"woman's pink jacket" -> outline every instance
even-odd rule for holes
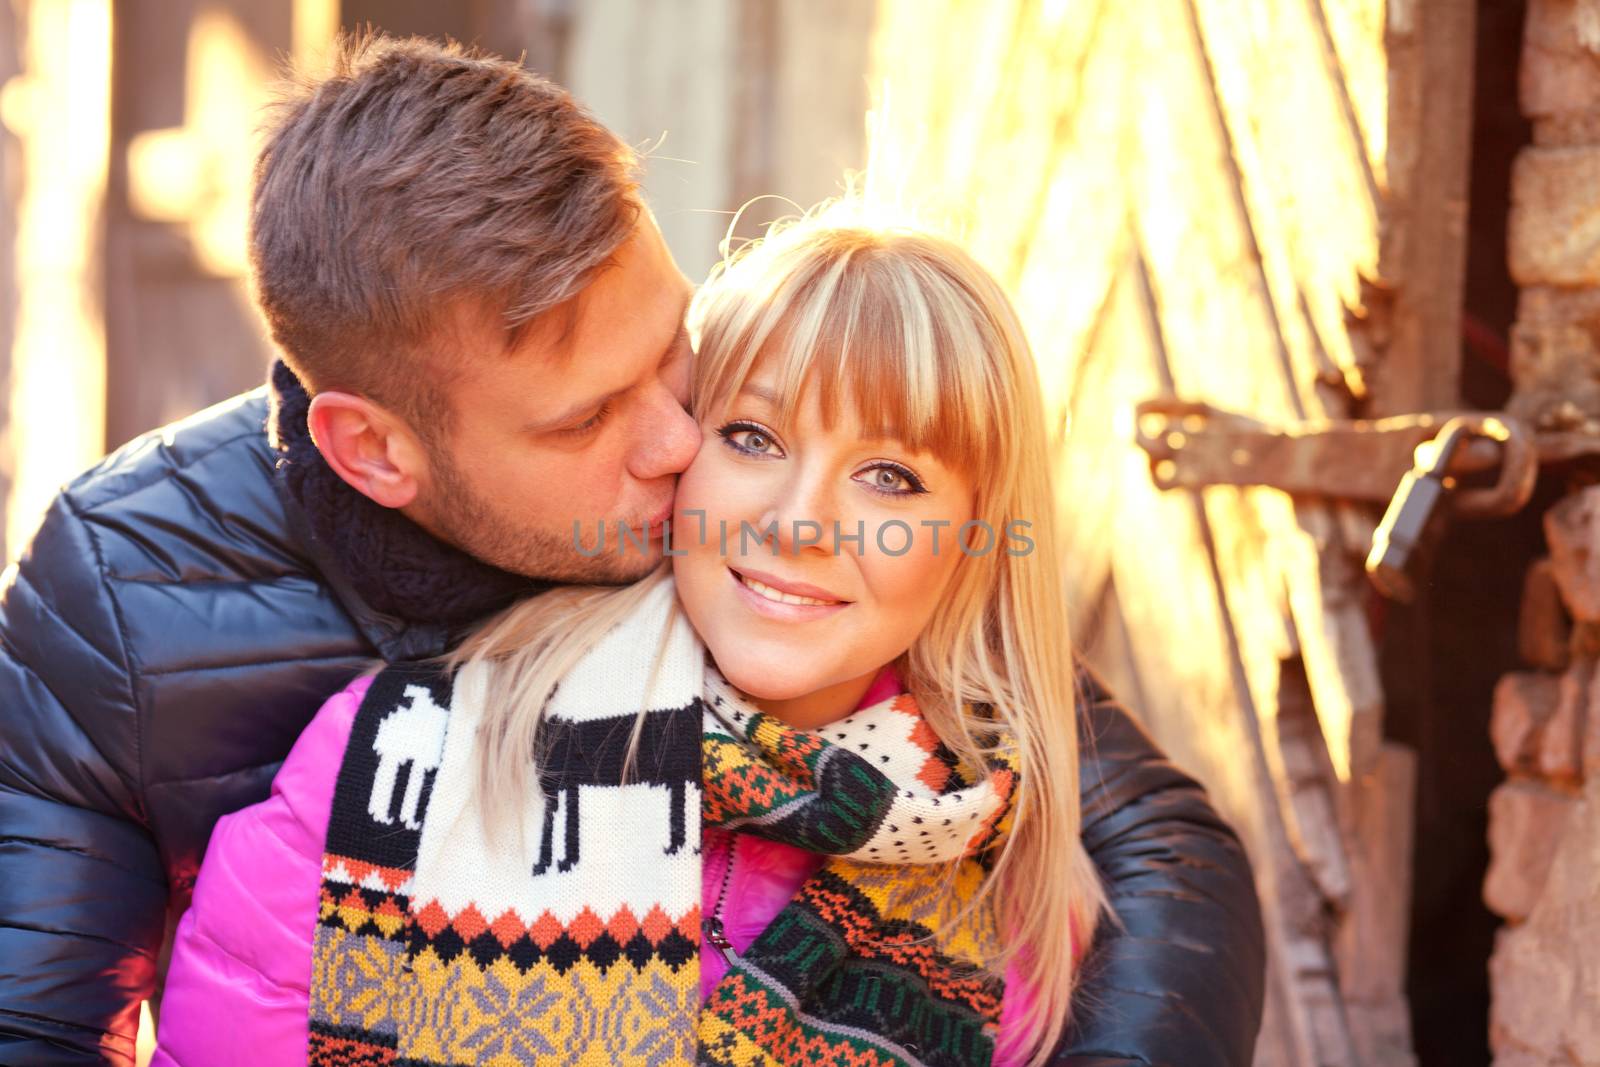
[[[303,1064],[307,1061],[309,982],[320,887],[321,860],[336,780],[357,710],[371,681],[363,677],[329,699],[301,735],[274,780],[269,799],[221,819],[214,830],[189,909],[179,923],[161,1007],[157,1049],[151,1067],[201,1067],[248,1062],[258,1067]],[[726,869],[728,852],[707,836],[703,888],[705,914],[710,914],[722,896],[721,913],[728,938],[740,952],[746,949],[820,863],[820,857],[789,846],[741,834],[731,873]],[[1026,1007],[1027,996],[1013,971],[1008,977],[995,1065],[1002,1067],[1023,1061],[1006,1037]],[[702,992],[705,996],[727,968],[718,951],[702,942]],[[862,705],[878,702],[898,691],[898,681],[888,671],[875,682]]]

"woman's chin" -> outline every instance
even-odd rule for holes
[[[714,655],[719,671],[736,688],[750,697],[759,700],[791,700],[815,692],[820,686],[811,672],[795,672],[793,664],[781,664],[744,657],[731,657],[731,663]]]

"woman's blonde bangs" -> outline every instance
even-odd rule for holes
[[[790,425],[813,387],[826,424],[842,411],[857,410],[869,435],[882,435],[981,477],[1004,463],[994,452],[999,435],[993,416],[1009,405],[1002,366],[1007,340],[966,281],[952,270],[947,255],[925,236],[869,228],[802,225],[770,237],[733,261],[696,302],[691,317],[698,350],[694,407],[698,419],[722,408],[758,369],[770,375],[783,404],[779,419]]]

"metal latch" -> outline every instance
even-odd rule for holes
[[[1153,481],[1159,489],[1200,488],[1217,485],[1267,485],[1294,495],[1385,503],[1391,498],[1417,447],[1438,434],[1445,423],[1462,412],[1426,413],[1373,420],[1333,420],[1274,426],[1202,403],[1165,399],[1141,402],[1136,409],[1136,441],[1149,457]],[[1490,469],[1500,463],[1500,450],[1492,440],[1474,438],[1452,453],[1449,474],[1462,475]]]
[[[1458,517],[1486,517],[1513,514],[1531,498],[1538,472],[1539,448],[1522,422],[1499,413],[1425,413],[1374,420],[1333,420],[1276,426],[1197,402],[1158,398],[1136,406],[1136,440],[1149,456],[1152,478],[1158,489],[1199,488],[1218,485],[1271,486],[1295,496],[1390,503],[1368,559],[1368,570],[1381,592],[1404,600],[1412,590],[1403,568],[1442,498],[1450,494],[1450,513]],[[1499,468],[1499,479],[1491,488],[1455,488],[1459,477]]]

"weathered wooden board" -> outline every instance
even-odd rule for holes
[[[589,0],[570,7],[562,68],[572,91],[626,140],[646,150],[645,190],[660,225],[683,270],[698,282],[714,264],[737,211],[755,197],[773,198],[752,204],[742,234],[756,233],[757,225],[841,192],[846,171],[864,167],[868,54],[875,11],[873,5],[852,0],[772,0],[760,3],[711,0],[642,5],[631,0]]]
[[[1133,403],[1160,394],[1205,401],[1271,421],[1353,415],[1361,404],[1430,404],[1453,391],[1453,376],[1416,388],[1453,345],[1461,240],[1451,221],[1465,165],[1461,68],[1470,68],[1470,13],[1461,0],[1251,3],[1246,0],[1007,0],[979,5],[945,0],[881,0],[872,81],[888,84],[888,112],[873,148],[879,188],[909,193],[927,217],[963,237],[1016,293],[1061,430],[1057,471],[1065,496],[1074,618],[1090,658],[1138,702],[1165,745],[1203,778],[1250,845],[1272,926],[1273,978],[1261,1064],[1410,1064],[1403,988],[1411,787],[1406,753],[1382,744],[1382,702],[1360,568],[1373,518],[1338,502],[1293,501],[1269,489],[1219,489],[1160,497],[1131,444]],[[1447,194],[1436,204],[1419,193],[1431,182]],[[1406,364],[1380,375],[1377,359]]]

